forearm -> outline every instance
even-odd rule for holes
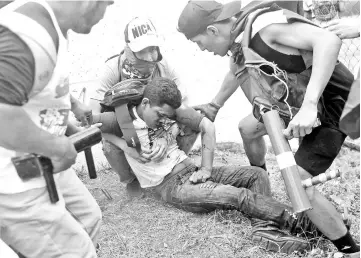
[[[330,35],[329,38],[322,42],[315,43],[313,50],[313,57],[312,74],[309,82],[307,88],[304,100],[304,103],[310,104],[317,105],[318,102],[335,68],[342,42],[335,35]],[[324,42],[329,42],[328,46],[325,46]]]
[[[211,121],[204,117],[200,124],[201,136],[202,152],[202,156],[201,167],[203,167],[209,170],[211,170],[213,166],[214,153],[216,142],[215,126],[214,125]]]
[[[33,153],[49,157],[57,156],[60,157],[64,156],[67,146],[63,143],[66,141],[65,136],[56,136],[51,134],[37,126],[29,117],[28,115],[21,107],[3,104],[0,104],[0,121],[2,121],[0,128],[0,146],[10,150],[13,150],[18,152]]]
[[[229,98],[237,89],[239,85],[235,76],[232,72],[228,72],[223,81],[220,89],[215,97],[214,96],[213,102],[221,107],[221,105],[222,107],[225,103]]]

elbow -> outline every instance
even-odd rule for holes
[[[326,42],[328,42],[329,46],[333,48],[338,53],[340,51],[342,44],[342,40],[335,34],[331,32],[327,32],[327,36],[326,37],[322,37],[322,41],[321,39],[320,41],[324,48],[327,47],[323,44]]]
[[[210,135],[215,135],[215,127],[214,123],[209,120],[208,118],[204,117],[201,122],[200,127],[202,133],[206,133]]]

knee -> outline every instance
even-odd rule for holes
[[[238,129],[243,139],[253,139],[255,135],[255,133],[253,129],[248,122],[247,119],[243,119],[239,122],[238,127]]]
[[[106,140],[103,139],[102,142],[102,149],[105,155],[115,153],[117,153],[117,155],[120,155],[124,153],[124,151],[114,145]]]

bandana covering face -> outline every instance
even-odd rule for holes
[[[125,58],[122,64],[122,69],[121,71],[123,80],[126,79],[150,79],[156,68],[156,64],[161,60],[161,55],[159,51],[158,50],[160,58],[155,62],[151,62],[138,59],[132,51],[127,45],[124,49],[124,52]]]

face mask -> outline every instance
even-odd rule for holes
[[[162,55],[161,55],[158,47],[158,60],[154,62],[142,60],[138,59],[132,51],[127,45],[124,50],[125,58],[125,59],[122,66],[122,72],[125,73],[125,76],[131,78],[137,78],[142,79],[147,78],[152,75],[156,67],[157,62],[158,62],[162,59]]]

